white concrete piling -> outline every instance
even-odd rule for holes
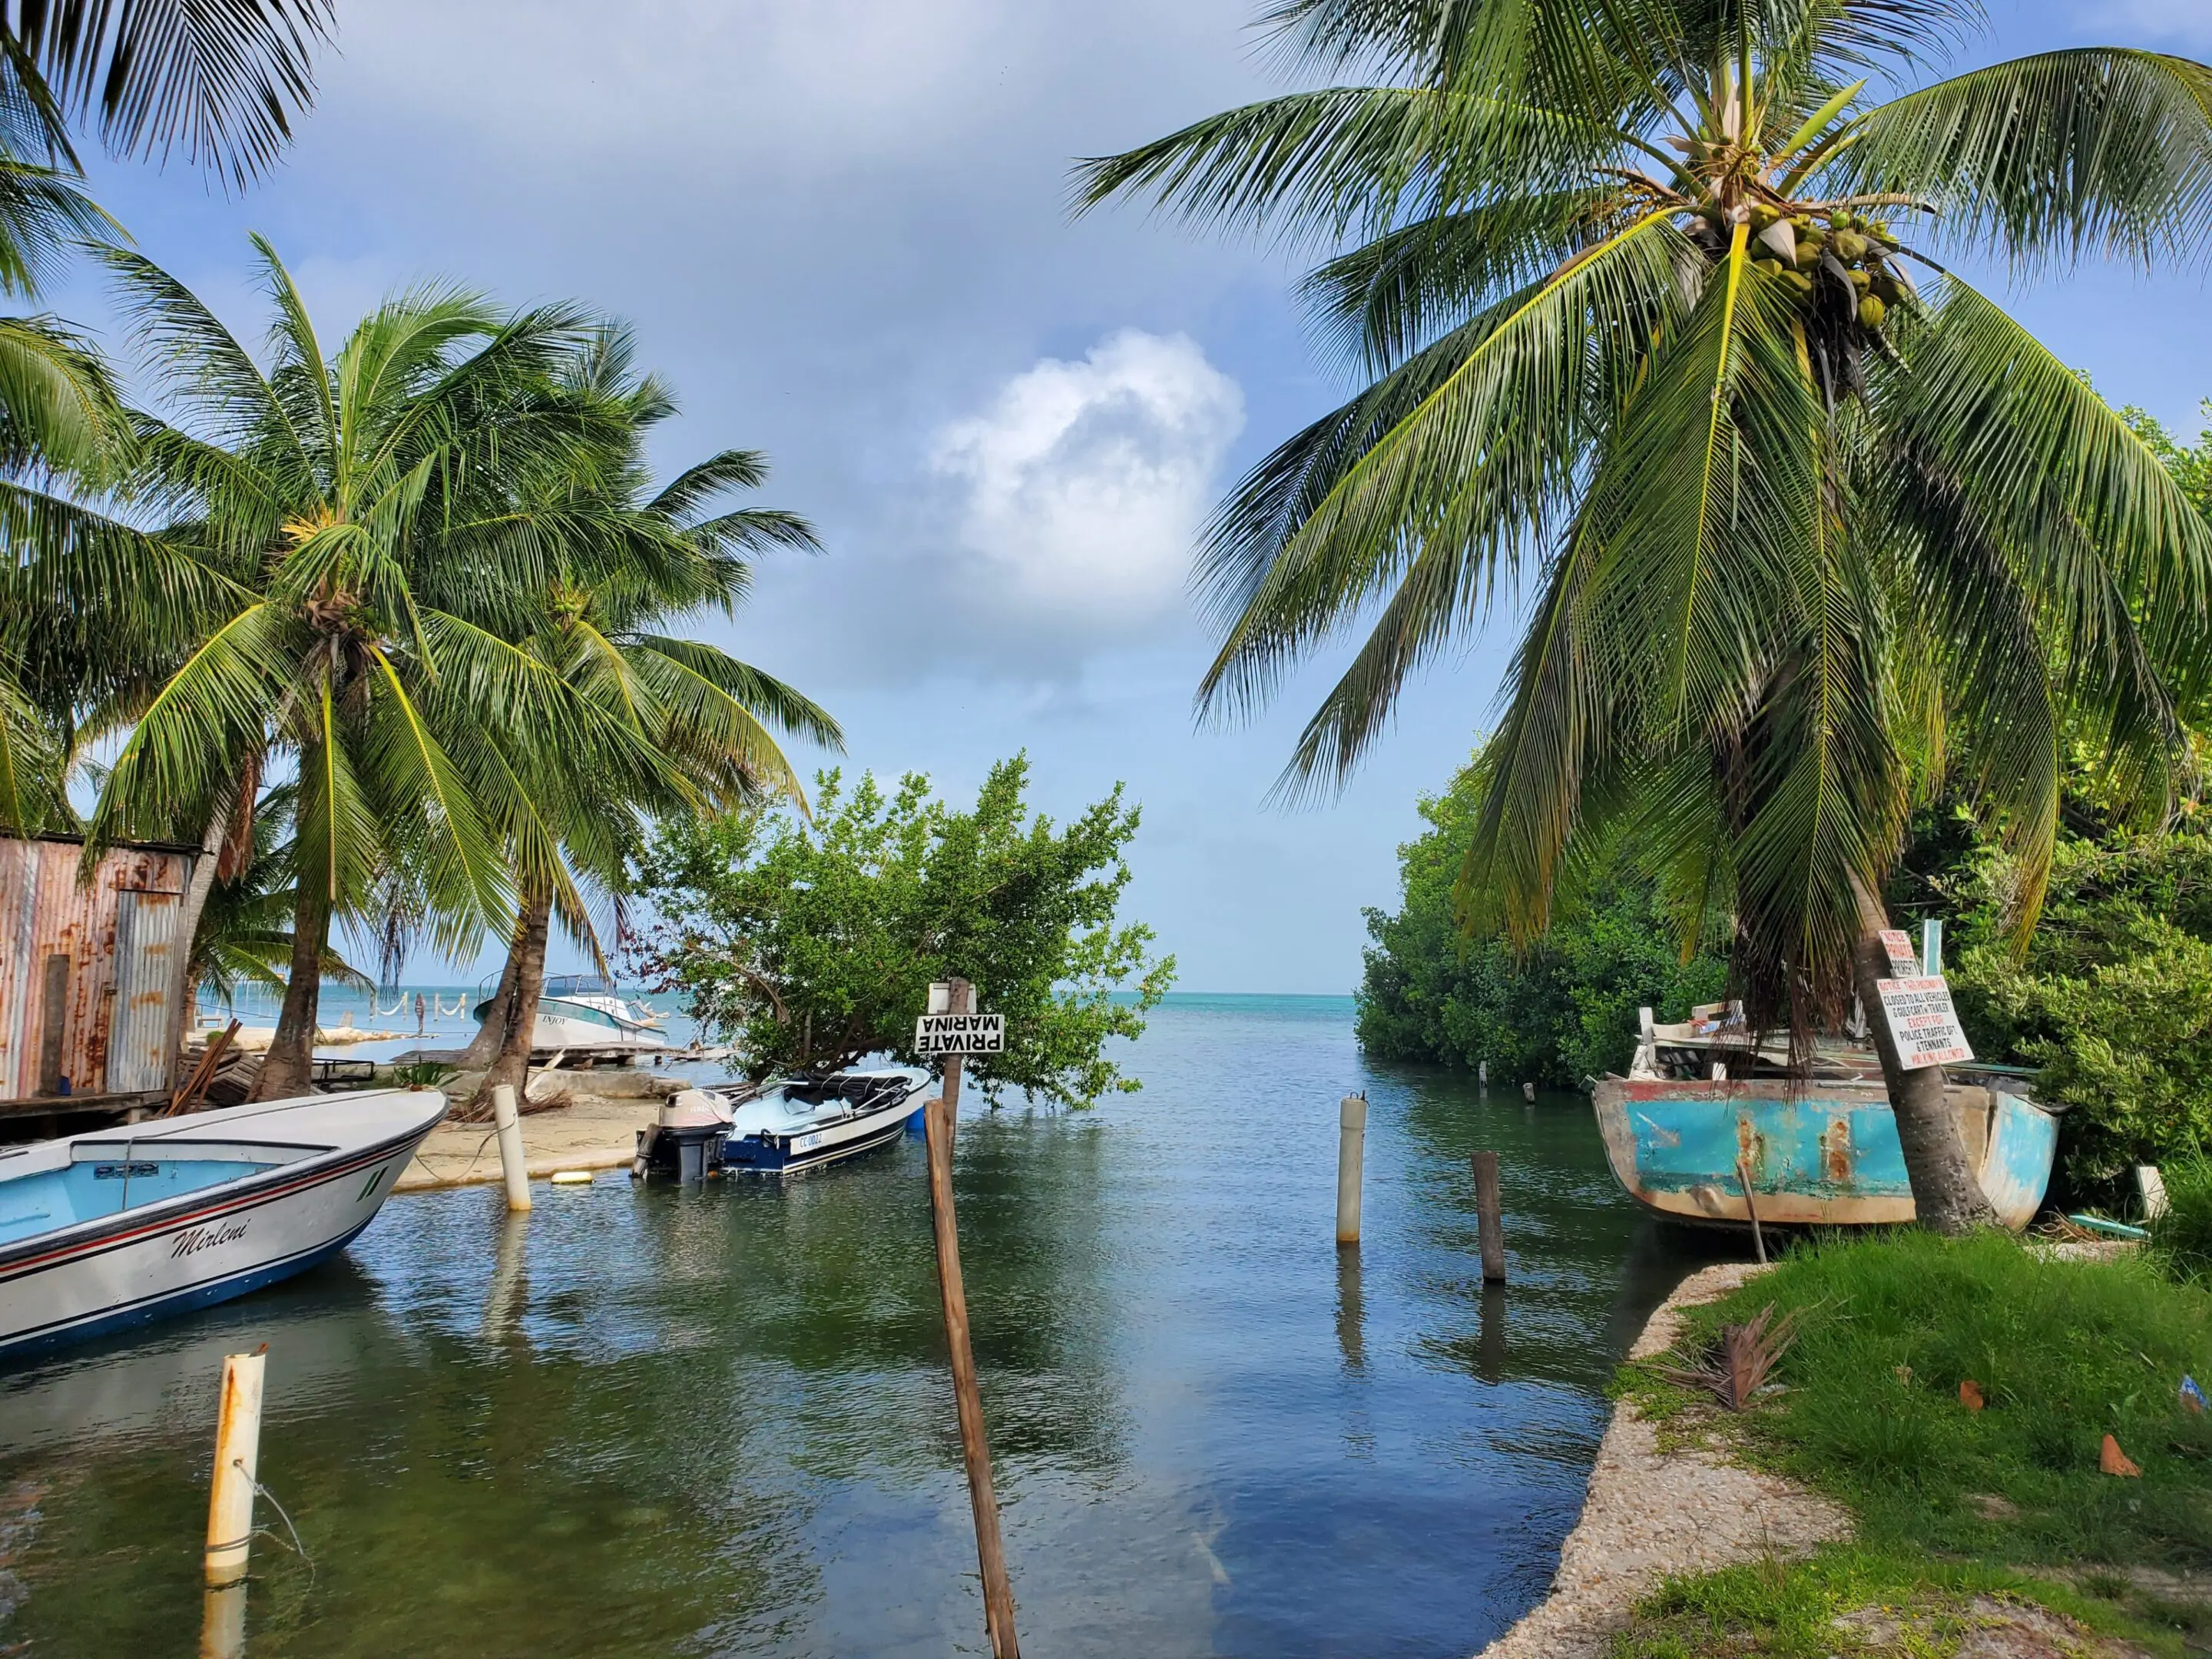
[[[532,1206],[529,1189],[525,1152],[521,1135],[516,1094],[512,1086],[501,1085],[494,1090],[495,1121],[507,1208],[511,1212],[529,1212]]]
[[[1340,1126],[1336,1231],[1338,1245],[1357,1244],[1360,1238],[1364,1127],[1369,1104],[1363,1095],[1347,1095],[1340,1102]]]
[[[249,1557],[266,1350],[225,1356],[204,1564],[205,1583],[210,1589],[222,1589],[243,1581]]]

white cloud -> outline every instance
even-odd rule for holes
[[[942,428],[932,455],[934,469],[962,489],[957,529],[960,545],[1001,583],[1008,609],[1103,630],[1156,617],[1178,605],[1193,542],[1214,496],[1218,470],[1245,420],[1243,391],[1186,335],[1161,336],[1130,329],[1105,337],[1079,362],[1045,359],[1005,383],[985,413]]]

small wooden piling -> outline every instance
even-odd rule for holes
[[[266,1350],[265,1345],[252,1352],[225,1356],[204,1564],[205,1584],[210,1589],[222,1589],[244,1581],[249,1557]]]
[[[1764,1265],[1768,1260],[1763,1237],[1763,1231],[1758,1213],[1748,1160],[1740,1157],[1737,1164],[1737,1170],[1752,1228],[1757,1262]]]
[[[1476,1194],[1479,1242],[1482,1275],[1486,1284],[1504,1284],[1506,1279],[1498,1154],[1493,1151],[1476,1151],[1470,1155]]]
[[[1364,1127],[1369,1104],[1363,1095],[1346,1095],[1340,1103],[1340,1146],[1336,1220],[1336,1243],[1340,1246],[1357,1244],[1360,1240]]]
[[[526,1157],[520,1126],[516,1092],[511,1085],[501,1085],[493,1091],[495,1127],[507,1209],[514,1212],[529,1212],[532,1206],[528,1183]]]
[[[953,1133],[963,1061],[955,1054],[945,1057],[943,1096],[927,1103],[927,1159],[940,1291],[965,1468],[969,1490],[984,1596],[987,1633],[994,1659],[1018,1659],[1013,1600],[1003,1550],[988,1438],[973,1353],[960,1259],[951,1173]],[[973,987],[965,980],[953,980],[946,1012],[973,1012]]]

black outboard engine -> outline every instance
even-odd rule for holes
[[[655,1126],[638,1132],[638,1151],[632,1167],[633,1176],[672,1176],[684,1184],[698,1183],[720,1170],[723,1149],[732,1127],[731,1108],[706,1090],[684,1090],[665,1103]]]

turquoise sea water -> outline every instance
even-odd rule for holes
[[[930,1656],[984,1651],[973,1547],[940,1335],[921,1144],[914,1141],[797,1182],[538,1188],[536,1211],[509,1223],[486,1188],[397,1198],[344,1260],[280,1289],[0,1378],[0,1650],[43,1656],[191,1652],[220,1354],[266,1340],[270,1366],[260,1477],[295,1522],[313,1565],[272,1542],[258,1546],[246,1651],[256,1656]],[[965,1267],[1024,1649],[1035,1656],[1449,1656],[1472,1653],[1543,1594],[1604,1424],[1609,1368],[1687,1261],[1615,1191],[1583,1099],[1481,1096],[1462,1076],[1363,1063],[1345,999],[1186,997],[1159,1009],[1129,1063],[1146,1087],[1085,1114],[963,1110],[955,1170]],[[1357,1087],[1370,1096],[1364,1243],[1341,1253],[1332,1243],[1338,1097]],[[1502,1292],[1480,1284],[1468,1152],[1503,1153],[1512,1281]]]

